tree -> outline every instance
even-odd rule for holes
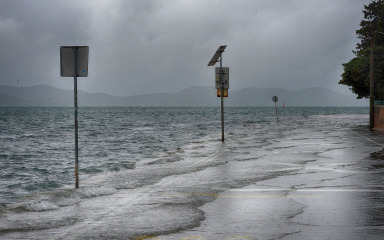
[[[338,83],[349,86],[353,93],[357,94],[357,98],[369,98],[370,90],[369,92],[370,83],[369,79],[370,69],[370,60],[371,40],[373,41],[374,49],[374,80],[379,85],[375,87],[375,96],[381,95],[380,92],[384,92],[380,90],[380,85],[384,85],[384,33],[384,9],[384,0],[375,0],[368,5],[363,7],[364,18],[360,24],[360,29],[356,31],[356,32],[361,40],[361,42],[356,45],[356,50],[352,52],[357,56],[348,62],[343,64],[344,72],[341,76],[343,77]]]

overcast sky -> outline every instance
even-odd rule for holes
[[[73,89],[73,78],[60,78],[60,46],[86,45],[90,47],[89,60],[89,74],[87,78],[79,78],[79,89],[91,92],[101,92],[124,96],[158,92],[176,92],[192,86],[214,86],[214,68],[206,65],[220,45],[227,45],[223,58],[223,66],[230,67],[230,91],[249,87],[268,88],[283,88],[293,90],[300,90],[311,87],[323,87],[350,94],[348,87],[337,84],[343,71],[342,64],[354,57],[353,53],[358,39],[355,33],[363,16],[363,6],[369,4],[371,0],[120,0],[62,0],[0,0],[0,84],[14,86],[29,86],[44,84],[65,89]]]

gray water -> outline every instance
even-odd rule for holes
[[[296,170],[284,168],[280,171],[266,171],[272,166],[262,163],[263,169],[254,169],[254,163],[264,162],[264,156],[282,146],[276,145],[278,140],[302,132],[331,131],[336,128],[350,128],[367,129],[368,108],[279,108],[279,123],[276,123],[275,108],[225,108],[225,143],[221,142],[220,108],[163,108],[79,108],[79,161],[80,189],[74,190],[74,124],[72,108],[0,108],[0,235],[13,239],[49,236],[56,238],[126,238],[171,233],[197,226],[204,218],[204,212],[198,208],[214,200],[220,192],[253,184],[259,181],[275,178],[284,173]],[[108,224],[98,224],[102,219],[108,219]],[[223,166],[232,166],[222,173]]]

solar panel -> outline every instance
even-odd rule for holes
[[[208,66],[212,66],[215,65],[221,55],[224,51],[227,46],[225,45],[221,46],[220,46],[208,64]]]

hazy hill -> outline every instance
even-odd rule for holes
[[[273,88],[267,89],[250,88],[237,91],[230,91],[228,100],[226,105],[233,106],[274,106],[272,99],[273,96],[278,96],[278,105],[280,106],[284,103],[285,106],[369,106],[369,100],[365,99],[358,99],[354,96],[346,95],[324,88],[311,88],[299,91],[293,91],[282,89]]]
[[[272,97],[276,95],[279,97],[279,107],[284,103],[287,106],[368,106],[368,100],[358,100],[352,95],[347,96],[325,88],[312,88],[299,91],[295,91],[273,88],[268,89],[250,88],[235,91],[229,90],[229,97],[225,99],[225,106],[273,106]],[[79,106],[220,106],[220,98],[216,98],[216,90],[212,87],[192,87],[173,94],[167,93],[163,93],[140,95],[124,97],[114,96],[102,93],[89,93],[79,90],[78,97]],[[41,85],[30,87],[18,87],[4,86],[0,85],[0,106],[73,106],[73,90],[65,90],[59,89],[45,85]]]

